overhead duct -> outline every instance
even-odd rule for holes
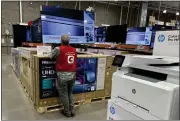
[[[22,23],[22,1],[20,0],[19,3],[19,9],[20,11],[19,10],[20,14],[20,23]]]
[[[147,10],[148,8],[148,2],[143,2],[142,4],[141,11],[140,20],[140,24],[139,22],[140,27],[142,27],[146,26]]]

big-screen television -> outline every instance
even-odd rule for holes
[[[126,40],[127,28],[127,24],[122,24],[124,25],[117,25],[109,26],[107,27],[106,38],[106,42],[111,42],[120,43],[124,43],[125,45]]]
[[[95,42],[106,42],[106,27],[102,26],[103,27],[96,27],[94,31],[95,33],[95,39],[94,37]]]
[[[27,30],[28,32],[30,28],[29,27],[29,26],[14,24],[13,26],[12,24],[13,33],[14,47],[16,48],[17,47],[21,47],[22,46],[22,42],[26,42],[28,40],[26,39],[30,39],[26,37],[29,36],[27,32]]]
[[[132,28],[128,28],[128,30],[126,40],[126,44],[131,45],[150,45],[151,41],[152,31],[152,27],[136,27]]]
[[[52,12],[48,11],[41,11],[42,32],[42,39],[43,43],[59,43],[61,42],[60,39],[62,35],[67,34],[70,36],[70,41],[71,45],[73,43],[77,44],[80,43],[94,43],[94,14],[93,12],[77,10],[60,8],[56,8],[58,9],[54,9]]]

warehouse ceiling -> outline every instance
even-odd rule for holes
[[[161,2],[155,1],[151,2],[149,2],[150,4],[158,6],[161,4],[162,7],[165,7],[173,9],[179,9],[180,5],[179,6],[179,1],[163,1]]]
[[[180,11],[180,2],[178,1],[160,1],[162,2],[158,1],[148,1],[148,9],[155,10],[157,10],[158,11],[160,7],[160,10],[164,10],[165,9],[170,12],[173,13],[177,13],[175,12]],[[101,1],[99,2],[104,3],[118,5],[128,6],[130,5],[132,7],[140,7],[142,3],[142,1],[129,1],[131,2],[127,1],[112,1],[104,2],[106,1]]]
[[[148,3],[148,6],[154,8],[159,8],[159,6],[162,10],[165,9],[166,9],[172,12],[176,12],[180,10],[180,2],[178,1],[164,1],[160,2],[156,1],[152,1]]]

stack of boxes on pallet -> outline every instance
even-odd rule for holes
[[[49,107],[56,106],[60,104],[57,91],[55,86],[56,82],[55,60],[52,60],[47,57],[39,56],[35,53],[37,53],[36,48],[22,48],[19,50],[21,54],[20,60],[21,64],[20,63],[21,70],[20,79],[29,96],[33,103],[36,108],[40,113],[46,111],[46,108]],[[79,102],[82,104],[91,102],[96,99],[103,100],[110,96],[111,94],[112,75],[115,70],[116,72],[116,68],[111,66],[113,60],[113,56],[107,56],[99,54],[82,54],[78,55],[78,60],[76,76],[76,82],[73,89],[74,97],[76,103]]]
[[[21,56],[20,57],[20,80],[25,89],[27,94],[28,94],[32,101],[34,100],[33,95],[33,89],[32,91],[33,85],[33,71],[32,69],[33,61],[32,57],[34,56],[32,55],[37,53],[36,48],[20,48],[19,51]]]
[[[84,68],[79,69],[76,74],[76,79],[77,83],[75,83],[73,91],[74,95],[75,102],[79,102],[88,103],[95,99],[105,99],[107,95],[109,97],[111,93],[111,77],[110,79],[113,70],[110,62],[112,62],[113,58],[109,56],[97,55],[78,55],[78,62],[77,66],[79,67],[83,67]],[[55,70],[55,60],[50,60],[49,58],[40,56],[34,55],[34,63],[35,61],[34,68],[34,73],[36,78],[35,81],[34,85],[35,89],[35,104],[37,109],[39,110],[43,108],[43,107],[52,106],[58,105],[59,103],[58,95],[54,85],[56,77]],[[52,87],[47,88],[49,87],[44,88],[45,84],[47,86],[47,80],[50,81],[51,79]],[[87,63],[91,65],[86,65]],[[78,64],[82,64],[83,65],[78,65]],[[89,82],[86,81],[88,80]]]
[[[20,76],[20,54],[19,49],[21,48],[13,48],[12,47],[11,52],[13,63],[12,64],[13,70],[14,70],[17,77],[18,79]]]
[[[110,56],[107,57],[106,71],[105,86],[105,96],[109,96],[110,97],[111,96],[111,92],[112,80],[112,76],[114,72],[115,72],[117,68],[113,66],[112,65],[114,57]]]

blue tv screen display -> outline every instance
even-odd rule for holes
[[[96,42],[105,42],[106,40],[106,27],[98,27],[96,28],[95,29],[95,39],[94,37],[95,41]]]
[[[53,12],[41,12],[42,30],[42,37],[43,43],[60,43],[60,39],[62,35],[66,34],[70,35],[70,43],[77,43],[75,44],[82,43],[94,43],[94,13],[86,11],[81,11],[77,10],[65,9],[60,8],[53,10]]]
[[[26,41],[29,42],[31,41],[31,34],[30,29],[27,29],[26,32]]]
[[[128,28],[128,31],[126,39],[126,44],[133,45],[150,45],[151,41],[152,31],[152,27],[137,27],[133,28]]]

